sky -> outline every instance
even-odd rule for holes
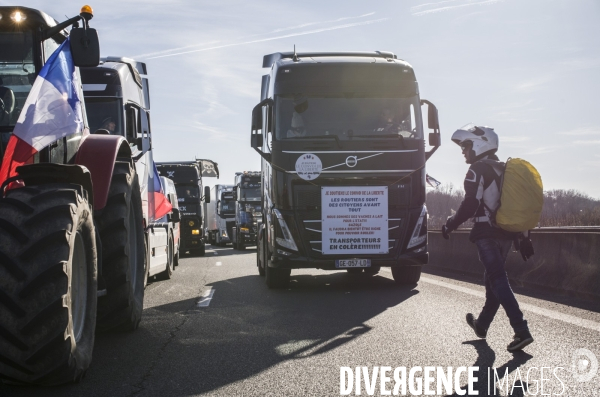
[[[320,51],[391,51],[414,66],[422,98],[430,100],[438,107],[443,145],[427,162],[427,172],[441,182],[461,186],[467,168],[459,148],[449,139],[455,130],[470,122],[495,128],[500,140],[499,158],[520,157],[532,163],[541,174],[545,189],[575,189],[600,200],[600,0],[499,0],[293,1],[109,0],[91,3],[95,13],[90,25],[99,31],[102,56],[128,56],[147,63],[150,78],[153,145],[155,161],[192,160],[196,157],[212,159],[219,164],[221,179],[205,179],[205,184],[231,184],[236,171],[260,170],[260,157],[250,146],[251,109],[260,101],[260,80],[269,70],[261,68],[263,55],[283,51],[313,52]],[[76,14],[83,3],[70,0],[26,0],[18,5],[42,9],[59,21]],[[0,5],[15,4],[0,0]]]

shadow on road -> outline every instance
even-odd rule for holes
[[[478,396],[499,396],[505,394],[500,394],[502,389],[506,394],[506,381],[500,390],[499,386],[506,374],[511,374],[518,368],[534,357],[527,353],[522,351],[513,353],[513,358],[501,366],[495,369],[500,382],[496,382],[496,389],[494,386],[494,379],[493,365],[495,361],[496,355],[486,340],[482,339],[463,342],[463,344],[471,345],[475,348],[478,355],[477,359],[471,366],[480,368],[473,375],[478,379],[474,384],[473,389],[479,393]],[[527,390],[527,383],[517,382],[514,389],[514,393],[508,395],[516,397],[520,397],[524,396],[523,390]],[[452,397],[460,395],[456,393],[445,397]],[[512,389],[512,382],[510,386]],[[463,389],[465,391],[466,385]]]
[[[368,333],[371,329],[366,323],[372,318],[418,294],[418,290],[408,287],[399,287],[390,279],[383,277],[357,277],[342,272],[320,275],[295,275],[288,290],[268,290],[260,276],[247,276],[220,281],[210,285],[214,291],[214,299],[208,308],[197,308],[197,297],[146,309],[140,329],[135,332],[126,334],[113,333],[97,335],[93,361],[86,378],[80,384],[48,389],[32,387],[12,387],[0,385],[0,396],[24,395],[67,396],[113,396],[154,395],[185,396],[205,393],[239,381],[244,381],[282,362],[318,355],[331,351]],[[256,389],[248,394],[261,394]]]

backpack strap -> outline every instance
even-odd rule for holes
[[[494,180],[499,188],[500,195],[498,207],[494,211],[482,200],[483,205],[487,212],[488,212],[489,216],[475,218],[475,222],[480,221],[478,222],[487,221],[493,227],[498,227],[496,223],[496,214],[501,205],[501,195],[504,179],[504,175],[506,170],[506,166],[510,160],[510,158],[504,163],[496,160],[488,159],[483,159],[478,161],[488,165],[493,171],[493,176]],[[499,165],[502,167],[500,175],[496,174],[496,170]]]

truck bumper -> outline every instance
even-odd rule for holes
[[[252,246],[256,245],[256,233],[240,233],[239,235],[240,243],[244,244],[245,246],[247,245]]]
[[[182,236],[180,240],[180,244],[181,246],[180,250],[185,251],[192,249],[200,248],[204,243],[203,239],[199,236],[200,237],[184,237]]]
[[[344,270],[335,267],[335,263],[336,259],[349,259],[346,257],[342,258],[320,259],[315,260],[311,258],[290,255],[286,256],[279,254],[274,254],[268,262],[269,267],[285,269],[302,269],[306,268],[328,270]],[[420,266],[428,263],[429,256],[428,252],[417,253],[409,253],[402,255],[397,259],[385,259],[367,258],[371,260],[371,267],[390,267],[413,266]]]

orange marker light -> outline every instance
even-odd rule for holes
[[[81,9],[80,14],[86,13],[87,14],[93,15],[93,11],[92,7],[88,5],[84,5]]]

